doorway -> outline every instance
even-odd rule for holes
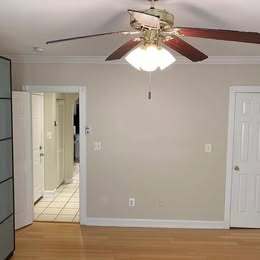
[[[228,223],[230,227],[251,228],[260,228],[260,143],[260,87],[232,87],[230,94],[230,108],[229,125],[228,148],[227,173],[226,190],[226,223]]]
[[[15,92],[16,96],[14,107],[14,113],[18,115],[22,113],[23,121],[17,119],[17,125],[21,124],[21,127],[17,128],[17,136],[16,144],[22,141],[27,145],[20,149],[15,145],[15,157],[20,158],[25,151],[27,155],[27,160],[20,160],[15,167],[20,170],[15,172],[23,182],[19,182],[15,187],[15,191],[16,197],[20,197],[24,200],[16,200],[19,205],[15,209],[19,208],[23,211],[23,215],[16,211],[16,223],[20,223],[15,228],[21,228],[32,223],[34,219],[34,212],[33,208],[34,204],[33,185],[33,164],[32,147],[33,137],[32,130],[33,126],[32,119],[32,95],[35,94],[40,96],[50,93],[56,93],[55,106],[56,108],[56,99],[59,99],[59,94],[77,94],[79,98],[79,137],[80,135],[79,157],[85,159],[80,161],[80,167],[76,164],[75,170],[77,177],[65,180],[65,184],[73,186],[73,181],[77,182],[78,190],[74,190],[78,197],[80,210],[77,214],[81,225],[87,225],[87,172],[86,147],[87,149],[86,138],[86,86],[42,86],[23,86],[23,92]],[[44,145],[40,149],[39,145],[38,150],[38,160],[40,157],[40,150],[43,154],[41,160],[44,160],[44,170],[46,173],[46,155],[50,157],[58,157],[58,152],[51,155]],[[48,201],[55,196],[55,192],[59,191],[63,188],[59,186],[57,189],[44,189],[42,197],[52,197],[47,199]],[[55,131],[52,132],[45,135],[45,138],[52,139]],[[67,145],[66,137],[66,133],[64,133],[64,150]],[[63,191],[67,196],[72,187],[66,187],[69,188]],[[64,159],[64,163],[68,162],[65,152]],[[25,105],[26,109],[20,109],[21,105]],[[70,202],[75,203],[75,195]],[[57,124],[54,119],[51,125]],[[44,187],[47,182],[44,178]],[[71,146],[74,147],[73,139]],[[47,171],[49,174],[52,171]],[[74,133],[73,128],[71,131]]]
[[[75,129],[79,127],[78,122],[74,122],[76,102],[78,99],[78,93],[63,93],[49,92],[51,93],[32,94],[32,107],[33,159],[34,194],[36,194],[34,200],[34,221],[63,222],[79,222],[79,175],[80,161],[74,162],[74,142],[76,133]]]

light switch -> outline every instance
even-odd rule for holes
[[[101,151],[102,147],[102,143],[99,141],[95,141],[94,144],[94,151]]]
[[[129,202],[128,206],[131,207],[135,207],[135,198],[129,198]]]
[[[211,153],[212,151],[212,144],[205,144],[205,152],[207,153]]]

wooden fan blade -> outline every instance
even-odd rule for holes
[[[120,59],[125,55],[132,49],[136,47],[141,41],[141,39],[137,38],[136,39],[132,39],[127,42],[119,48],[108,57],[107,56],[106,61],[116,60]]]
[[[203,38],[219,40],[232,41],[250,43],[260,44],[260,33],[254,32],[244,32],[240,31],[224,30],[214,29],[200,28],[180,27],[179,28],[175,28],[176,32],[184,36],[196,37]]]
[[[45,42],[47,43],[45,44],[51,44],[61,42],[76,40],[81,39],[88,38],[92,38],[101,36],[112,35],[119,34],[126,35],[130,35],[139,34],[139,32],[138,31],[134,32],[126,31],[119,31],[117,32],[110,32],[97,34],[81,36],[67,38],[55,40]]]
[[[173,39],[164,41],[164,44],[170,48],[176,51],[189,59],[194,62],[196,62],[204,60],[208,58],[208,56],[203,53],[186,42],[179,38],[180,37],[175,36]]]

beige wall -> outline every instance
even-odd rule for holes
[[[126,65],[40,64],[14,64],[13,68],[15,89],[21,89],[21,85],[32,84],[87,85],[87,117],[88,125],[92,126],[92,134],[88,136],[88,180],[87,184],[88,202],[88,217],[95,217],[137,218],[166,219],[209,220],[223,220],[224,214],[225,166],[226,160],[226,150],[228,115],[228,88],[233,85],[260,85],[260,66],[232,65],[176,65],[165,71],[153,73],[153,98],[151,102],[147,100],[145,91],[148,84],[148,75],[137,71]],[[104,149],[100,152],[93,152],[93,141],[101,141]],[[128,209],[128,200],[130,196],[136,198],[136,208]],[[207,142],[213,144],[213,153],[204,153],[204,146]]]

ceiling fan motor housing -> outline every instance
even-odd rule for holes
[[[147,10],[146,9],[145,13],[150,14],[156,16],[158,16],[160,19],[160,29],[163,31],[167,31],[172,30],[172,29],[174,25],[174,15],[170,13],[164,9],[161,9],[151,8]]]
[[[160,30],[165,32],[170,31],[173,29],[174,23],[174,15],[170,13],[163,9],[151,8],[143,12],[145,13],[145,14],[159,17],[160,21]],[[153,30],[156,28],[150,28],[147,26],[145,26],[135,19],[134,16],[130,16],[130,25],[131,25],[133,29],[140,31],[147,30]]]

